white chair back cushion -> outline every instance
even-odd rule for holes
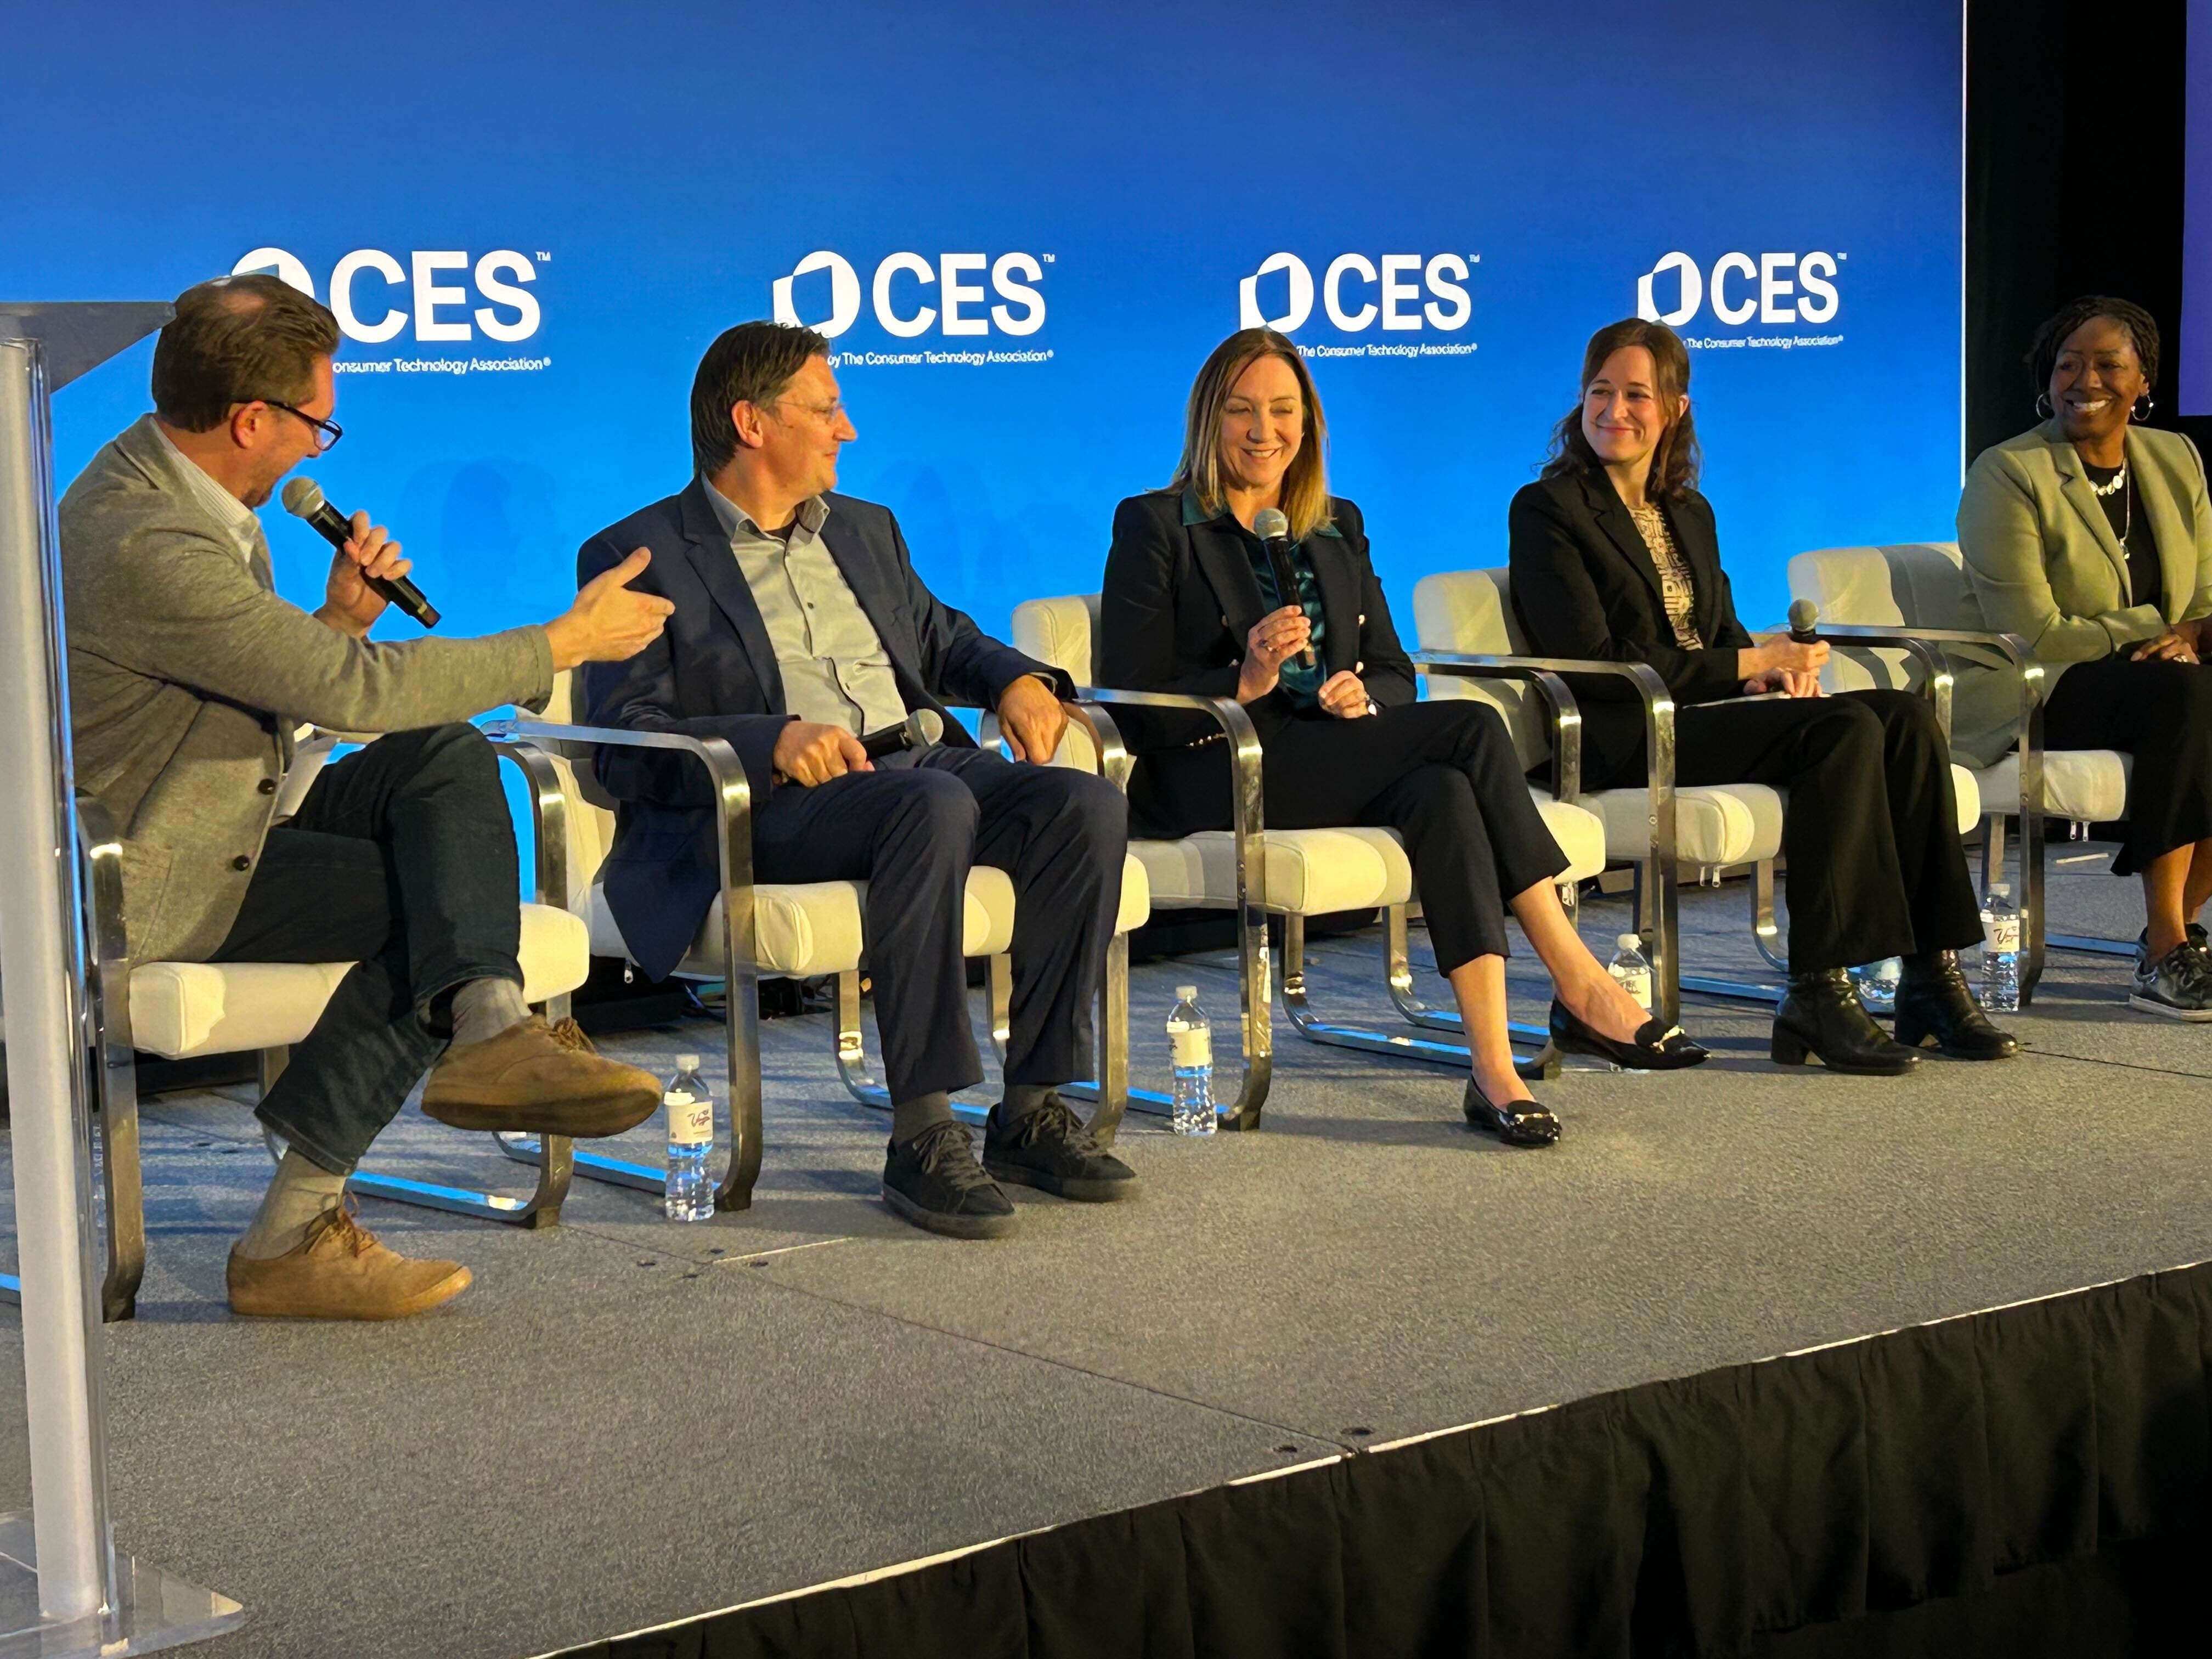
[[[1788,577],[1793,599],[1809,599],[1819,606],[1821,620],[1841,625],[1980,630],[1985,627],[1955,544],[1905,544],[1819,550],[1797,555],[1790,562]],[[1923,672],[1911,655],[1901,651],[1845,647],[1836,652],[1822,680],[1829,690],[1917,688]]]
[[[567,801],[568,890],[569,910],[589,922],[592,919],[592,890],[614,840],[616,820],[613,799],[599,786],[592,765],[556,757],[553,764],[562,781]],[[553,724],[576,724],[580,717],[574,704],[574,674],[564,671],[556,675],[553,690],[543,719]]]
[[[1093,642],[1097,627],[1101,595],[1095,593],[1059,596],[1026,601],[1014,607],[1012,621],[1012,645],[1024,654],[1066,672],[1079,685],[1093,684]]]
[[[1418,642],[1423,649],[1487,654],[1530,654],[1511,613],[1508,570],[1501,568],[1437,573],[1420,579],[1414,590],[1414,614]],[[1505,719],[1522,770],[1530,771],[1547,762],[1551,753],[1546,703],[1540,693],[1525,683],[1436,674],[1425,677],[1428,696],[1437,700],[1470,696],[1491,703]]]

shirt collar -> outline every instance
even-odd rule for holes
[[[754,536],[765,538],[769,535],[744,510],[728,499],[703,476],[699,479],[714,512],[725,534],[734,538],[741,527]],[[796,522],[809,536],[817,536],[830,511],[825,499],[818,495],[799,503]]]
[[[1236,520],[1225,504],[1216,513],[1209,514],[1206,511],[1194,486],[1187,484],[1182,493],[1182,523],[1187,526],[1226,520],[1233,528],[1249,534],[1242,525]],[[1341,538],[1341,533],[1332,522],[1318,526],[1313,533]]]
[[[195,497],[216,516],[231,535],[241,554],[250,561],[261,526],[257,514],[218,483],[172,440],[158,421],[151,422],[155,435],[176,465]]]

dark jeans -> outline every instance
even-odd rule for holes
[[[1481,956],[1509,954],[1504,913],[1510,897],[1565,871],[1568,865],[1528,789],[1502,718],[1488,704],[1466,698],[1389,707],[1374,716],[1346,720],[1323,714],[1257,718],[1263,758],[1263,809],[1267,828],[1285,830],[1358,825],[1395,829],[1406,847],[1440,974]],[[1133,799],[1147,824],[1225,829],[1231,824],[1227,750],[1216,744],[1146,756],[1133,779]]]
[[[976,863],[1006,870],[1015,889],[1011,1027],[1004,1075],[1009,1084],[1058,1085],[1086,1074],[1092,1052],[1091,1006],[1119,905],[1127,835],[1126,805],[1111,783],[1073,769],[1011,763],[996,754],[964,747],[937,746],[808,788],[777,787],[752,819],[755,877],[764,883],[866,880],[866,939],[888,1087],[895,1102],[971,1085],[983,1076],[969,1020],[962,942],[966,873]]]
[[[2110,749],[2132,757],[2128,795],[2128,819],[2112,872],[2131,876],[2164,854],[2212,836],[2212,671],[2200,664],[2130,660],[2123,652],[2067,668],[2049,698],[2045,714],[2045,744],[2048,749]]]
[[[482,977],[519,981],[519,864],[493,747],[472,726],[456,724],[387,735],[323,769],[295,817],[268,834],[239,915],[211,962],[355,963],[257,1112],[262,1121],[324,1169],[349,1174],[444,1046],[450,1027],[446,1005],[459,985]]]
[[[1686,786],[1756,781],[1788,789],[1783,840],[1790,917],[1789,956],[1793,973],[1814,971],[1972,945],[1982,938],[1977,898],[1959,836],[1948,751],[1930,703],[1913,692],[1873,690],[1820,698],[1732,700],[1683,708],[1678,711],[1676,781]],[[1585,777],[1586,789],[1638,786],[1645,780],[1641,740],[1629,760],[1607,775]]]

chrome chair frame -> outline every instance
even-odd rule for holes
[[[586,765],[599,748],[630,748],[691,756],[704,768],[711,783],[723,898],[720,938],[726,988],[725,1030],[730,1129],[729,1158],[714,1193],[718,1212],[749,1209],[763,1161],[762,1097],[749,779],[735,750],[726,739],[510,719],[489,724],[485,732],[501,750],[530,757],[530,774],[538,790],[566,804],[554,757]],[[665,1169],[578,1149],[572,1153],[575,1174],[594,1180],[656,1193],[665,1188]],[[497,1139],[508,1157],[526,1164],[541,1161],[538,1136],[502,1133]],[[566,833],[558,848],[565,889]]]
[[[1644,707],[1647,744],[1647,840],[1644,858],[1638,863],[1634,905],[1638,927],[1653,969],[1654,1015],[1669,1026],[1679,1022],[1680,1003],[1675,786],[1675,704],[1661,676],[1646,664],[1504,654],[1419,651],[1411,653],[1413,665],[1421,673],[1517,680],[1534,684],[1551,711],[1554,797],[1572,803],[1581,793],[1581,714],[1561,677],[1570,673],[1624,678],[1634,688]],[[1429,1023],[1458,1024],[1455,1017],[1425,1010]]]
[[[95,1073],[108,1259],[100,1291],[103,1320],[112,1323],[133,1318],[147,1261],[137,1065],[130,1006],[130,972],[121,872],[122,845],[109,815],[94,798],[80,793],[75,800],[80,855],[86,865],[88,960],[87,1041]],[[551,1158],[541,1161],[535,1190],[526,1199],[449,1187],[362,1169],[348,1176],[348,1188],[357,1193],[532,1229],[556,1225],[570,1180],[571,1147],[566,1137],[551,1137]],[[535,769],[523,765],[533,783],[533,821],[539,850],[535,870],[538,902],[565,908],[565,831],[557,784],[549,797]],[[259,1083],[264,1092],[283,1069],[287,1048],[259,1050]],[[21,1285],[15,1275],[0,1275],[0,1301],[17,1301]],[[566,1018],[568,999],[564,993],[544,1004],[549,1019]],[[274,1159],[282,1158],[284,1143],[264,1127],[262,1136]]]

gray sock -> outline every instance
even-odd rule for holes
[[[531,1012],[520,985],[505,978],[482,978],[464,983],[451,998],[453,1048],[494,1039],[528,1017]]]
[[[296,1149],[288,1149],[279,1164],[255,1215],[238,1244],[240,1254],[252,1260],[269,1260],[298,1248],[313,1219],[342,1202],[346,1176],[326,1170]]]
[[[1055,1085],[1014,1084],[1010,1083],[1006,1087],[1001,1109],[1002,1120],[1010,1122],[1037,1110],[1054,1092]]]
[[[910,1101],[893,1103],[892,1143],[902,1146],[911,1142],[920,1133],[934,1124],[954,1121],[950,1095],[942,1091],[927,1092]]]

